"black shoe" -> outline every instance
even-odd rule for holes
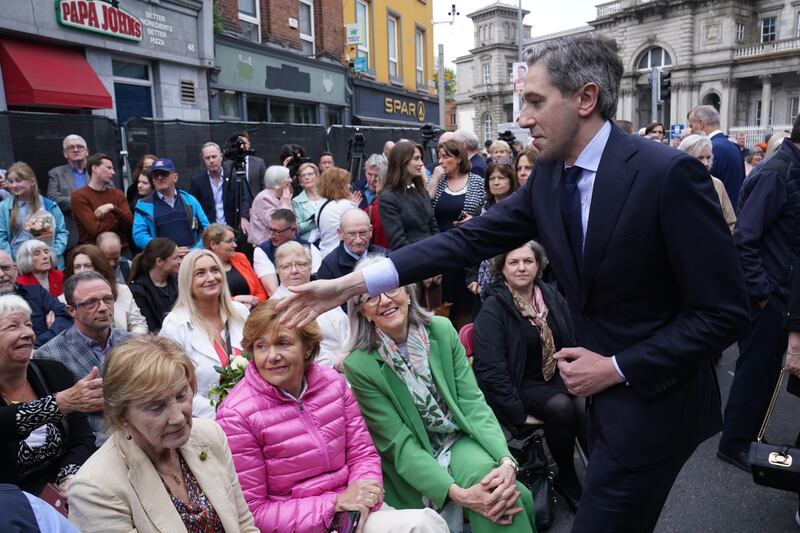
[[[554,480],[553,485],[554,490],[561,496],[573,512],[576,512],[582,493],[582,488],[580,484],[577,480],[573,482],[562,482],[557,476]]]
[[[748,453],[743,451],[733,452],[729,452],[721,450],[718,450],[716,455],[719,459],[736,467],[746,472],[751,473],[751,466],[748,459]]]

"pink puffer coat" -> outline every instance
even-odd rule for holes
[[[307,388],[298,401],[266,382],[252,363],[246,370],[245,377],[227,396],[217,413],[217,421],[226,433],[241,486],[257,527],[263,532],[325,532],[331,524],[336,498],[353,482],[362,479],[382,480],[380,460],[354,397],[341,374],[329,368],[313,363],[306,372]]]

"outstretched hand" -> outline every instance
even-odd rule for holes
[[[304,326],[316,319],[319,315],[344,303],[351,297],[366,292],[366,285],[361,272],[354,272],[340,278],[332,280],[319,280],[288,288],[293,294],[278,302],[277,309],[285,312],[281,318],[281,324],[291,328]]]

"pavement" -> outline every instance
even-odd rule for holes
[[[672,489],[655,531],[661,533],[800,533],[800,528],[793,518],[798,508],[798,498],[795,494],[753,484],[751,475],[717,459],[715,455],[719,439],[717,435],[700,445],[682,470]],[[793,444],[800,428],[800,398],[786,393],[784,386],[766,436],[770,442]],[[738,351],[735,345],[725,351],[717,369],[724,406],[731,385]],[[556,501],[556,520],[547,533],[569,533],[574,516],[562,501]]]

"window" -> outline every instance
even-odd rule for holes
[[[744,40],[745,31],[745,27],[744,23],[738,22],[736,24],[736,40],[739,42],[743,42]]]
[[[114,99],[116,106],[118,124],[124,124],[130,117],[153,117],[152,83],[149,64],[142,62],[133,62],[126,60],[112,59],[112,68],[114,87]]]
[[[800,12],[798,12],[797,17],[796,37],[799,38],[800,38]]]
[[[650,69],[653,67],[659,67],[672,65],[671,57],[667,51],[660,47],[654,47],[643,53],[638,63],[637,68],[640,69]]]
[[[776,40],[776,17],[768,17],[761,20],[761,36],[760,43],[767,43],[772,42]]]
[[[493,126],[492,116],[488,113],[484,115],[482,122],[483,132],[483,141],[490,140],[494,139]]]
[[[450,124],[452,125],[456,125],[457,121],[457,115],[454,111],[450,116]]]
[[[389,74],[390,78],[399,78],[399,40],[398,36],[399,30],[399,24],[398,19],[393,16],[389,16],[387,20],[388,52],[388,58]]]
[[[416,74],[416,83],[418,88],[425,85],[425,33],[419,29],[415,31],[416,56],[415,58]]]
[[[490,64],[483,64],[482,67],[482,73],[483,85],[487,85],[491,83],[491,69]]]
[[[800,97],[796,96],[789,97],[788,123],[793,123],[798,114],[800,114]]]
[[[357,47],[357,57],[366,57],[368,68],[370,64],[370,35],[369,6],[365,0],[356,0],[356,23],[358,24],[361,40]]]
[[[307,56],[314,56],[314,17],[312,0],[299,0],[299,27],[300,37],[303,48],[302,53]]]
[[[255,42],[260,42],[260,27],[259,4],[258,0],[238,0],[238,9],[239,21],[243,37],[248,40]]]
[[[506,80],[512,82],[514,81],[513,76],[513,63],[507,61],[506,66]]]
[[[220,118],[235,119],[241,118],[239,108],[239,99],[237,94],[233,91],[229,91],[225,90],[220,92],[219,96],[220,102]]]

